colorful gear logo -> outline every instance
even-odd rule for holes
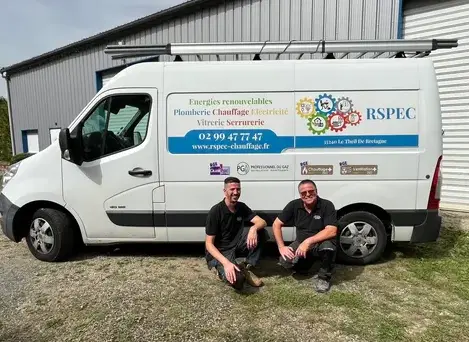
[[[338,131],[343,131],[346,127],[346,119],[344,115],[340,113],[335,112],[328,117],[328,125],[331,131],[340,132]]]
[[[308,130],[313,134],[315,134],[320,135],[326,133],[326,132],[329,127],[327,116],[319,114],[314,115],[308,118],[308,124],[307,122]]]
[[[303,118],[308,118],[316,114],[315,108],[315,104],[313,100],[313,99],[305,97],[306,98],[300,99],[297,103],[296,110],[298,115]]]
[[[328,115],[334,111],[336,104],[336,100],[332,95],[324,94],[315,99],[315,104],[316,110],[318,114]]]
[[[345,115],[353,110],[353,104],[351,99],[347,97],[342,97],[337,99],[336,108],[337,112],[339,112]]]
[[[361,114],[357,111],[351,111],[346,117],[346,123],[351,125],[354,126],[358,125],[362,120],[362,118]]]

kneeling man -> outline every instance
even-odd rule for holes
[[[273,231],[278,247],[280,255],[280,264],[287,269],[292,269],[299,273],[307,273],[313,264],[315,259],[319,257],[322,263],[318,276],[316,287],[317,292],[326,292],[330,289],[331,274],[336,255],[336,238],[338,231],[337,224],[336,211],[332,202],[318,196],[315,183],[311,180],[306,179],[300,182],[298,187],[300,198],[290,201],[273,223]],[[286,224],[291,225],[296,227],[296,240],[288,246],[285,246],[282,236],[281,228]]]
[[[256,215],[245,203],[239,201],[241,191],[240,180],[235,177],[227,177],[224,182],[224,199],[212,207],[209,212],[206,223],[206,258],[209,269],[215,268],[220,279],[227,282],[236,289],[242,289],[245,281],[252,286],[261,287],[264,283],[252,272],[252,268],[257,265],[260,258],[263,246],[268,239],[265,220]],[[236,258],[245,257],[247,261],[237,264]],[[252,227],[244,227],[245,222],[252,222]]]

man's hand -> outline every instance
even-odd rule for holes
[[[237,267],[237,266],[230,262],[229,262],[225,265],[223,265],[226,277],[228,281],[232,284],[234,284],[236,280],[236,270],[239,271],[241,270]]]
[[[257,231],[255,228],[251,228],[249,231],[247,238],[247,245],[248,249],[253,249],[257,246],[257,242],[258,236]]]
[[[286,260],[286,258],[292,259],[296,256],[295,255],[292,248],[288,246],[284,246],[279,248],[279,252],[283,259]]]
[[[306,255],[311,246],[311,245],[309,242],[305,240],[300,244],[295,253],[295,256],[300,257],[306,258]]]

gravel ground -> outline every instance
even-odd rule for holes
[[[446,341],[467,340],[469,313],[469,268],[467,261],[469,254],[469,216],[446,214],[444,218],[444,231],[440,242],[420,247],[392,246],[382,262],[364,267],[338,266],[330,293],[324,295],[316,294],[309,279],[298,279],[280,271],[276,263],[274,250],[262,263],[265,286],[259,290],[247,290],[240,295],[217,280],[204,264],[202,245],[151,245],[123,246],[119,248],[89,248],[72,261],[52,264],[38,261],[31,256],[24,242],[15,244],[0,236],[0,342],[69,341],[340,341]]]

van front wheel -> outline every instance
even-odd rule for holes
[[[41,208],[34,213],[30,222],[28,233],[26,237],[27,244],[30,251],[36,258],[42,261],[54,262],[61,261],[67,258],[73,250],[74,244],[74,233],[72,223],[69,217],[64,213],[58,210],[49,208]]]
[[[382,255],[386,247],[387,241],[387,236],[385,227],[381,220],[373,214],[366,212],[352,212],[345,215],[339,219],[339,225],[340,229],[338,239],[338,259],[347,264],[359,264],[364,265],[372,263],[378,260]]]

